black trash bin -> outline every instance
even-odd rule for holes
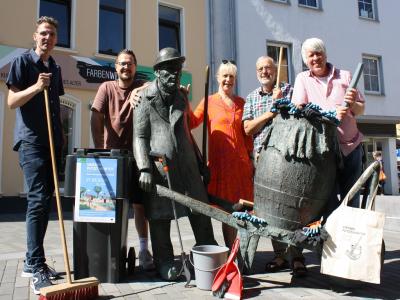
[[[132,274],[135,264],[135,252],[133,247],[131,247],[127,256],[127,239],[129,200],[132,194],[132,166],[134,160],[131,152],[124,150],[114,149],[110,150],[96,149],[77,149],[73,154],[67,156],[66,165],[66,172],[64,192],[65,197],[75,197],[76,191],[76,180],[76,171],[78,158],[93,158],[97,161],[104,161],[106,159],[113,159],[116,166],[116,177],[115,194],[113,200],[115,200],[115,219],[114,223],[81,222],[74,222],[73,227],[73,244],[74,278],[78,279],[95,276],[102,282],[116,283],[121,281],[127,274],[127,262],[128,264],[128,272]]]

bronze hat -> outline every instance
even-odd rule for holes
[[[161,65],[164,63],[172,61],[179,61],[182,65],[185,60],[185,57],[180,55],[179,51],[177,49],[169,47],[161,49],[156,59],[156,61],[153,67],[155,69],[156,69]]]

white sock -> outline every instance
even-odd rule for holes
[[[148,250],[148,238],[139,238],[140,246],[140,251],[143,251]]]

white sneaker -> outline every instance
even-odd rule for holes
[[[139,257],[138,255],[139,261],[139,266],[143,268],[143,270],[147,271],[151,270],[155,268],[153,263],[153,259],[149,251],[147,250],[143,250],[139,252]]]
[[[40,293],[40,289],[46,287],[51,286],[52,284],[48,276],[48,273],[46,269],[44,267],[37,272],[33,274],[31,283],[31,287],[34,293],[34,294],[39,295]]]
[[[57,271],[53,268],[46,264],[44,264],[43,268],[47,274],[49,279],[52,280],[60,279],[60,277]],[[21,273],[21,277],[30,278],[33,276],[33,266],[28,264],[25,260],[24,263],[23,269]]]

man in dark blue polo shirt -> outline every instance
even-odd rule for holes
[[[13,149],[19,152],[19,162],[23,171],[28,190],[27,195],[26,227],[27,233],[27,248],[25,264],[21,277],[33,277],[31,286],[35,294],[40,294],[40,288],[51,285],[51,280],[58,275],[55,271],[47,266],[44,252],[43,243],[48,223],[51,200],[54,190],[51,161],[46,119],[44,96],[43,89],[48,87],[55,146],[57,155],[56,162],[60,162],[63,137],[60,115],[60,101],[59,96],[64,94],[60,68],[50,55],[57,42],[57,30],[58,22],[50,17],[40,17],[36,23],[36,30],[32,36],[35,43],[35,48],[15,58],[12,64],[6,83],[9,89],[8,100],[8,106],[12,109],[16,109],[16,121],[14,133],[14,142]]]

